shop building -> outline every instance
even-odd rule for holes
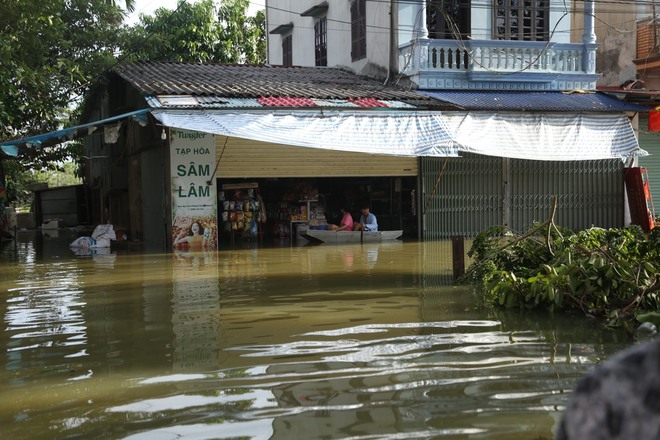
[[[505,225],[519,232],[548,217],[553,196],[558,196],[557,224],[577,230],[591,226],[618,227],[629,223],[623,173],[642,156],[631,122],[648,109],[597,92],[595,2],[585,1],[582,9],[566,11],[558,0],[530,3],[467,1],[371,2],[356,0],[340,3],[311,0],[268,0],[266,5],[269,64],[265,66],[233,66],[163,63],[143,63],[120,66],[106,88],[90,97],[85,119],[106,127],[87,137],[87,177],[95,223],[110,222],[128,227],[131,237],[156,246],[170,247],[197,212],[214,225],[204,230],[215,243],[223,243],[224,215],[231,224],[260,216],[264,205],[266,222],[257,237],[285,233],[287,215],[289,233],[321,214],[332,222],[339,204],[370,203],[383,228],[403,228],[407,238],[444,239],[454,235],[472,236],[491,225]],[[2,145],[4,154],[16,154],[15,145]],[[113,133],[109,121],[118,121]],[[241,197],[243,210],[236,209]]]
[[[403,229],[405,237],[418,238],[420,233],[417,203],[419,196],[419,149],[426,149],[429,155],[456,156],[456,150],[440,138],[433,125],[441,111],[456,108],[450,104],[339,69],[295,68],[252,66],[199,65],[171,63],[140,63],[119,68],[106,89],[97,95],[88,118],[98,121],[120,111],[142,111],[146,105],[150,114],[146,121],[125,120],[116,143],[109,144],[103,132],[87,137],[88,157],[108,156],[107,160],[90,160],[86,179],[92,185],[94,221],[125,225],[133,236],[153,246],[176,247],[179,235],[193,220],[201,222],[212,245],[226,246],[243,239],[268,240],[291,237],[307,227],[318,227],[339,222],[340,208],[346,207],[358,220],[361,206],[367,203],[378,218],[381,229]]]
[[[186,241],[193,221],[198,233],[213,246],[229,246],[238,239],[268,240],[292,236],[302,229],[339,221],[339,210],[344,204],[357,220],[361,205],[367,203],[378,217],[381,229],[404,229],[404,238],[443,239],[455,235],[473,236],[486,227],[503,223],[520,230],[546,218],[551,195],[559,196],[559,224],[577,229],[593,225],[612,227],[624,224],[623,158],[641,155],[627,114],[641,109],[600,94],[498,92],[496,97],[481,93],[420,92],[389,85],[336,68],[208,65],[169,63],[139,63],[119,68],[106,89],[97,95],[87,117],[99,121],[122,112],[149,113],[145,120],[124,119],[114,143],[108,143],[105,131],[87,137],[88,157],[108,158],[89,161],[86,180],[91,184],[94,223],[111,222],[128,228],[131,237],[153,246],[176,247],[179,237]]]
[[[636,128],[638,115],[645,117],[648,106],[621,106],[594,93],[599,86],[624,81],[636,72],[630,55],[634,53],[633,28],[637,12],[656,13],[650,5],[601,5],[589,0],[569,8],[559,0],[520,2],[516,1],[446,0],[372,2],[364,0],[351,0],[342,3],[317,0],[266,0],[268,62],[272,64],[318,66],[347,66],[357,73],[380,76],[395,84],[403,78],[413,83],[415,89],[473,112],[485,110],[504,124],[516,127],[513,131],[521,134],[519,111],[544,116],[571,116],[608,112],[625,112]],[[422,204],[424,237],[441,238],[454,234],[471,235],[478,228],[500,223],[522,231],[533,222],[544,220],[550,211],[553,193],[559,197],[558,223],[576,229],[592,226],[615,227],[630,222],[623,179],[625,168],[654,163],[653,156],[620,160],[564,154],[543,138],[526,138],[528,152],[536,150],[550,155],[511,154],[507,148],[526,136],[496,138],[497,145],[478,151],[465,147],[464,162],[423,157],[419,165],[423,189],[434,188]],[[601,130],[593,120],[573,123],[577,130]],[[655,58],[634,61],[647,72]],[[569,141],[564,144],[577,152],[590,146]]]

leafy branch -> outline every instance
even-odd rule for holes
[[[620,324],[622,319],[634,319],[637,315],[660,310],[660,228],[656,228],[646,235],[637,225],[618,229],[592,228],[575,233],[554,224],[557,201],[554,196],[549,219],[531,228],[527,233],[517,235],[505,227],[488,228],[476,237],[468,255],[474,257],[474,261],[461,281],[467,283],[479,283],[483,286],[485,294],[498,304],[509,307],[540,307],[555,310],[577,310],[587,314],[606,317],[612,325]]]

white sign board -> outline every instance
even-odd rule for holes
[[[216,164],[215,136],[212,134],[172,129],[170,136],[170,148],[173,236],[172,241],[175,248],[217,248],[217,199],[215,178],[213,175]]]

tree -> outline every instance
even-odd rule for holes
[[[249,17],[245,14],[249,5],[249,0],[226,0],[221,3],[218,13],[218,20],[222,30],[220,42],[221,51],[219,57],[225,59],[227,63],[240,63],[261,64],[265,63],[266,59],[265,16],[264,11],[258,11],[255,17]]]
[[[224,0],[218,8],[212,0],[205,0],[193,5],[181,0],[176,11],[159,8],[153,17],[142,15],[140,24],[133,27],[122,26],[125,13],[118,4],[124,4],[129,11],[134,8],[135,0],[11,0],[0,0],[0,141],[26,137],[55,130],[70,120],[79,98],[104,79],[106,73],[119,62],[135,60],[157,60],[240,63],[259,63],[265,61],[264,15],[262,10],[256,17],[247,17],[248,0]],[[67,148],[35,148],[19,159],[25,167],[40,168],[71,155]]]
[[[247,17],[248,0],[225,0],[218,6],[211,0],[205,0],[193,5],[180,0],[176,11],[159,8],[153,17],[143,15],[139,24],[133,27],[123,25],[125,14],[120,4],[133,11],[135,0],[0,0],[0,129],[0,141],[18,139],[57,130],[63,125],[74,125],[80,99],[104,81],[111,69],[119,63],[137,60],[162,60],[195,62],[260,63],[265,62],[265,17],[262,10],[256,17]],[[26,170],[52,168],[54,164],[70,157],[80,156],[79,144],[68,143],[54,148],[32,148],[18,159],[19,166],[3,167],[4,156],[0,151],[0,216],[6,200],[4,167],[8,169],[8,180],[16,180],[16,174]]]
[[[131,12],[133,12],[135,8],[135,0],[125,0],[125,3],[126,11]],[[117,6],[117,2],[113,0],[108,0],[108,3],[114,5],[112,6]]]
[[[122,51],[124,60],[129,61],[211,62],[216,63],[265,63],[265,16],[263,11],[259,11],[255,17],[247,16],[249,0],[223,0],[218,7],[213,0],[205,0],[192,4],[180,0],[175,11],[160,7],[152,16],[141,15],[139,24],[125,30]]]
[[[103,72],[115,63],[114,55],[117,45],[117,31],[122,24],[125,12],[112,0],[0,0],[0,108],[0,141],[18,139],[55,130],[70,119],[70,113],[76,106],[76,99],[83,95],[98,78],[98,72]],[[13,184],[19,181],[18,175],[27,170],[44,168],[71,155],[70,151],[66,148],[32,148],[10,166],[2,166],[6,160],[0,153],[0,216],[7,201],[6,180]],[[134,7],[134,0],[125,0],[125,5],[129,10]],[[2,218],[0,218],[0,236],[3,235]]]
[[[2,2],[2,13],[0,17],[0,141],[25,137],[58,129],[75,106],[75,99],[83,95],[98,77],[98,73],[112,66],[117,45],[117,32],[123,22],[124,12],[114,1],[104,0],[14,0]],[[59,160],[69,154],[64,148],[46,149],[35,148],[20,160],[23,164],[30,167],[40,168],[50,161]],[[124,2],[132,8],[133,0]]]

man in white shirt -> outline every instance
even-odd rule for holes
[[[378,225],[376,217],[374,214],[370,213],[370,210],[368,206],[365,206],[361,208],[362,213],[359,222],[354,225],[354,231],[378,231]]]

